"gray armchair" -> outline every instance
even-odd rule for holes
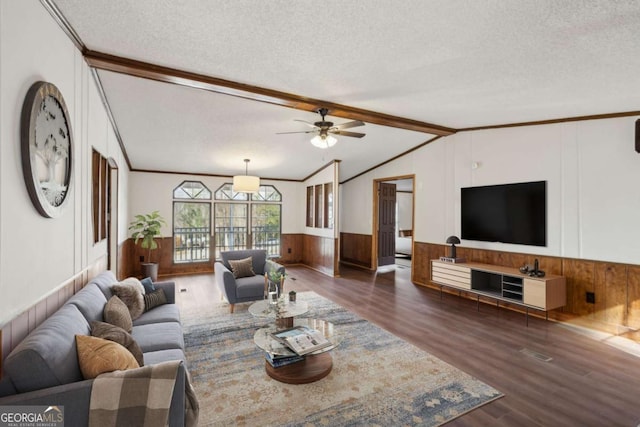
[[[236,303],[246,302],[260,300],[264,298],[267,281],[266,274],[273,272],[279,273],[283,278],[285,273],[285,267],[273,261],[267,259],[266,250],[255,250],[247,250],[227,251],[221,252],[221,260],[214,263],[214,275],[216,283],[223,297],[226,298],[230,305],[230,312],[234,313],[234,307]],[[252,257],[252,267],[255,275],[250,277],[235,278],[228,260],[240,260],[248,257]],[[282,278],[280,292],[283,292],[284,279]]]

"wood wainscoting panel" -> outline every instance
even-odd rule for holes
[[[549,318],[577,319],[586,326],[616,334],[625,333],[630,329],[634,330],[640,328],[640,266],[608,262],[505,252],[461,247],[457,247],[457,255],[464,258],[468,261],[517,268],[525,264],[533,265],[535,259],[539,259],[539,268],[550,274],[562,275],[566,278],[567,304],[562,308],[549,312]],[[412,282],[418,285],[440,288],[430,283],[430,260],[447,255],[449,251],[448,245],[415,242],[412,266]],[[586,292],[594,292],[596,304],[586,303]],[[511,307],[507,307],[519,310],[518,306]],[[491,299],[487,299],[487,303],[492,303]]]
[[[123,280],[125,278],[130,277],[135,275],[134,260],[134,255],[135,247],[133,239],[128,238],[118,246],[118,270],[116,275],[119,280]],[[139,264],[137,261],[135,265]]]
[[[622,264],[596,262],[595,267],[595,310],[596,320],[613,325],[626,325],[627,319],[627,266]]]
[[[634,330],[640,329],[640,266],[628,266],[628,272],[627,295],[628,301],[627,305],[628,309],[628,321],[627,325]]]
[[[97,260],[92,264],[57,286],[54,289],[51,293],[45,296],[17,316],[0,327],[0,379],[2,376],[2,364],[4,360],[9,354],[23,339],[63,305],[92,278],[100,272],[106,270],[107,258],[106,254]]]
[[[299,264],[303,262],[303,234],[281,234],[281,255],[278,259],[278,262],[284,264]]]
[[[335,239],[319,236],[307,235],[305,234],[303,238],[303,263],[311,268],[328,275],[334,276]]]
[[[157,238],[160,247],[156,250],[152,251],[151,258],[154,262],[159,262],[159,276],[190,274],[213,273],[214,260],[194,263],[174,263],[173,258],[173,239],[170,237]],[[119,279],[132,276],[141,277],[140,257],[148,258],[148,250],[140,248],[140,246],[134,244],[133,239],[130,238],[121,244],[119,250],[120,254],[119,271]],[[276,260],[284,264],[294,264],[303,262],[303,234],[283,234],[281,237],[281,256]],[[290,248],[292,253],[287,253]],[[216,253],[212,249],[211,254]],[[210,239],[213,245],[214,240]]]
[[[562,275],[566,276],[567,290],[567,302],[566,311],[581,316],[592,316],[595,312],[595,305],[586,302],[586,296],[587,292],[595,292],[595,263],[590,261],[571,259],[563,259],[563,270]]]
[[[340,234],[340,261],[354,265],[363,267],[368,269],[372,269],[373,265],[371,257],[372,251],[372,236],[368,234],[344,233],[344,232]]]

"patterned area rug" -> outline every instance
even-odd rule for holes
[[[398,426],[405,425],[438,426],[482,405],[502,396],[500,392],[363,319],[344,308],[312,292],[301,292],[297,298],[308,302],[310,310],[304,317],[320,318],[332,322],[341,339],[339,346],[332,351],[333,369],[327,377],[314,383],[302,385],[283,384],[272,379],[265,373],[263,352],[253,344],[253,335],[256,329],[267,325],[269,320],[253,318],[247,311],[248,304],[236,305],[236,313],[229,314],[228,304],[213,308],[206,313],[183,313],[187,359],[194,386],[200,403],[200,426],[356,426]]]

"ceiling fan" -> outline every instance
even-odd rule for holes
[[[366,134],[355,132],[345,131],[344,129],[366,125],[365,123],[358,120],[352,121],[337,125],[332,122],[325,120],[325,116],[329,113],[327,108],[319,108],[316,112],[321,115],[322,119],[323,120],[313,123],[304,120],[294,119],[294,120],[304,123],[312,128],[314,130],[290,132],[282,132],[277,134],[309,133],[316,134],[311,140],[311,143],[318,148],[328,148],[334,145],[338,140],[330,134],[361,138]]]

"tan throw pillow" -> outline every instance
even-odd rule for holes
[[[129,283],[120,282],[122,283],[112,285],[111,289],[114,294],[119,297],[129,310],[132,320],[137,319],[144,311],[144,298],[138,287]]]
[[[115,325],[123,329],[129,333],[132,331],[132,321],[131,316],[127,307],[116,295],[113,295],[105,305],[103,313],[104,320],[108,323]]]
[[[144,296],[145,311],[149,311],[153,308],[167,303],[166,295],[163,289],[160,288],[150,293],[145,294]]]
[[[140,366],[144,365],[143,353],[140,347],[133,337],[126,331],[120,327],[103,322],[97,321],[93,321],[90,323],[91,327],[91,335],[100,338],[115,342],[126,348],[134,357]]]
[[[133,369],[139,367],[138,363],[134,357],[128,350],[118,343],[100,338],[90,336],[76,335],[76,344],[79,364],[82,374],[85,379],[92,379],[103,373],[119,370]]]
[[[235,278],[249,277],[255,276],[255,273],[252,267],[252,257],[248,257],[240,260],[230,260],[228,261],[231,267],[233,274]]]

